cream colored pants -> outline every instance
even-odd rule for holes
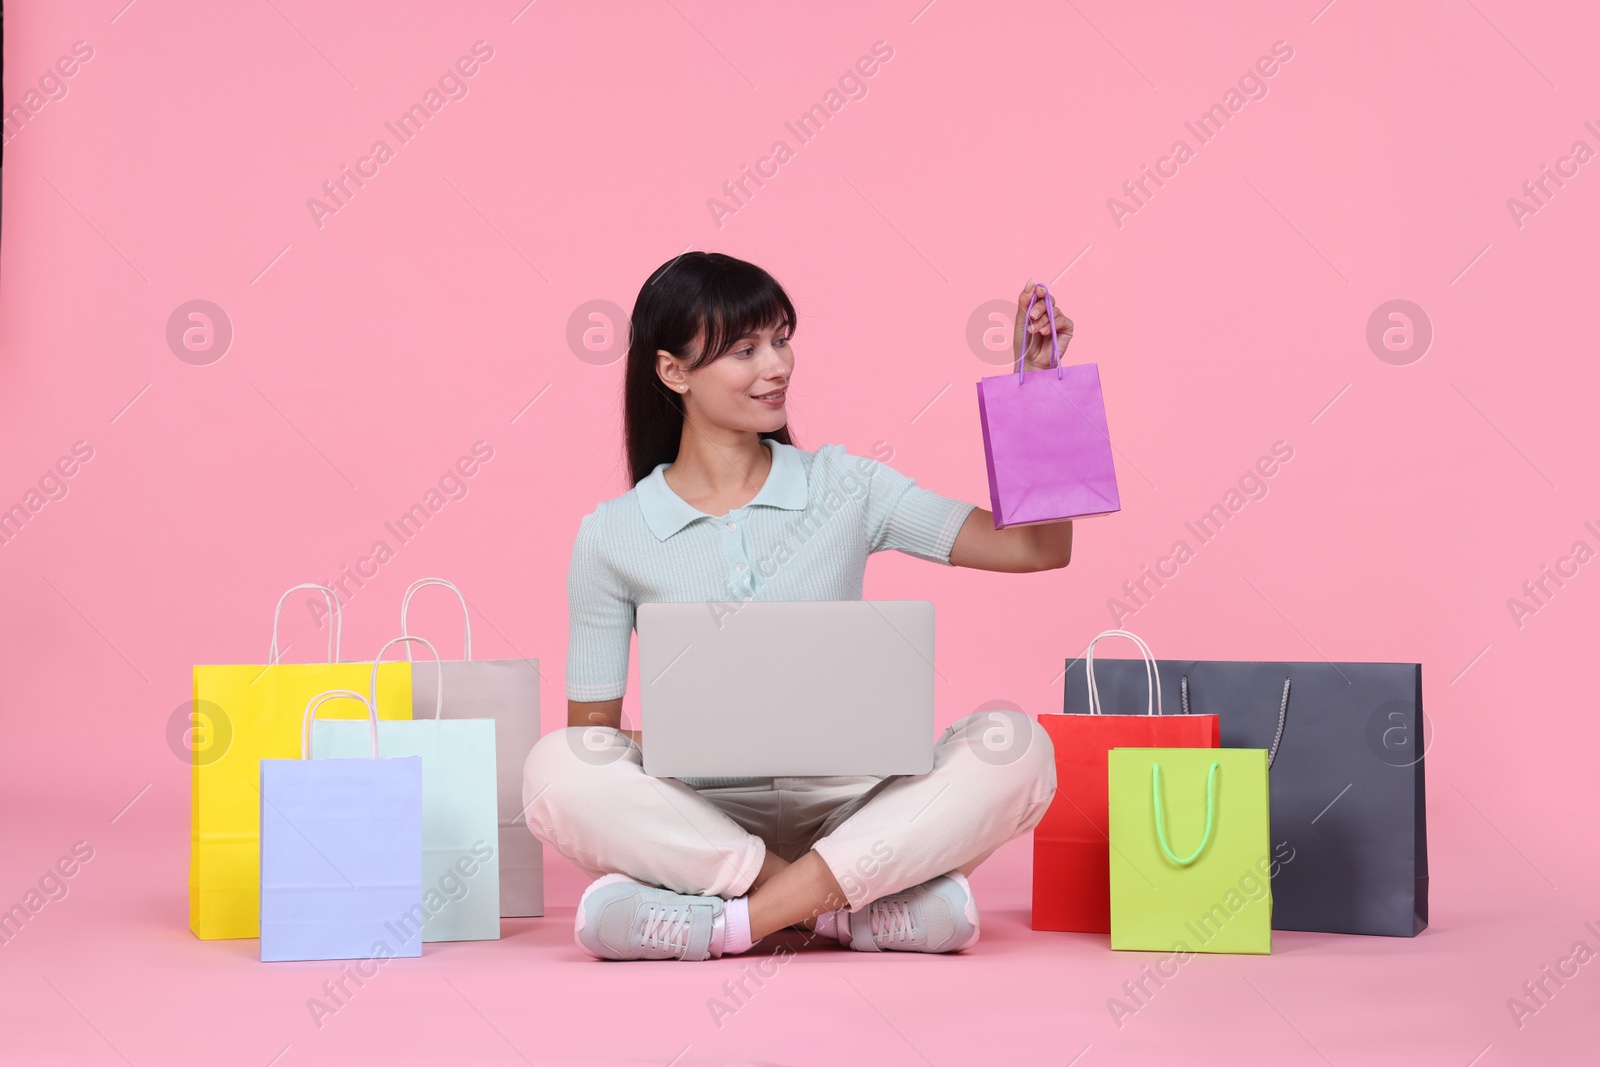
[[[692,787],[681,780],[646,776],[639,747],[620,732],[601,727],[570,727],[550,732],[536,744],[525,763],[523,800],[527,824],[535,836],[594,878],[614,872],[682,893],[734,898],[746,894],[769,851],[790,862],[814,848],[833,873],[854,911],[869,902],[952,871],[971,872],[1000,845],[1032,829],[1042,817],[1057,787],[1051,739],[1032,719],[1015,711],[975,713],[949,726],[936,743],[933,770],[923,775],[888,777],[778,777],[741,785]]]

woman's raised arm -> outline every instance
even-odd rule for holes
[[[952,566],[1016,573],[1063,568],[1070,563],[1072,543],[1072,521],[995,529],[992,511],[975,507],[966,518],[951,548],[949,559]]]

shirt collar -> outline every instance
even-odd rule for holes
[[[636,485],[634,490],[648,526],[659,540],[665,540],[696,520],[712,517],[690,505],[675,493],[665,481],[664,473],[671,463],[662,463]],[[769,506],[789,510],[803,510],[808,502],[807,472],[796,448],[769,438],[764,440],[772,454],[772,465],[766,480],[756,496],[744,507]]]

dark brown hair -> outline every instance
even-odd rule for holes
[[[683,430],[683,397],[662,383],[656,369],[658,349],[688,360],[688,369],[695,370],[723,356],[740,337],[782,323],[791,335],[798,321],[791,301],[777,281],[761,267],[723,254],[694,251],[684,253],[654,271],[641,290],[632,312],[624,388],[624,433],[631,483],[636,485],[660,464],[676,460]],[[793,444],[786,426],[759,436]],[[697,337],[705,338],[699,350],[690,360],[689,353]]]

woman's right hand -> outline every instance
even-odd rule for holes
[[[622,697],[607,701],[585,702],[569,700],[568,727],[578,727],[603,726],[617,729],[642,748],[642,731],[623,729],[622,714]]]

